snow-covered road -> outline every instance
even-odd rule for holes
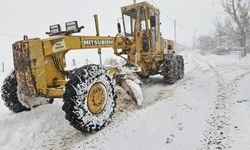
[[[108,150],[150,150],[154,149],[161,150],[211,150],[216,149],[231,150],[250,150],[250,95],[249,91],[250,81],[250,57],[239,60],[237,55],[221,56],[210,55],[204,56],[200,55],[197,51],[182,51],[185,58],[186,74],[184,78],[173,85],[166,85],[162,84],[162,79],[158,75],[149,79],[143,87],[144,97],[143,107],[139,109],[133,109],[128,111],[116,112],[111,123],[105,129],[93,134],[84,134],[72,128],[64,118],[64,113],[61,109],[62,101],[57,101],[53,104],[39,107],[29,112],[14,114],[5,108],[1,100],[0,105],[0,149],[84,149],[89,150],[93,149]],[[1,81],[5,75],[1,74]]]

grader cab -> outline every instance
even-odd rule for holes
[[[26,35],[23,40],[13,43],[14,69],[13,73],[5,79],[2,89],[2,97],[7,107],[15,112],[19,112],[26,111],[45,103],[52,103],[55,98],[63,98],[64,103],[62,108],[65,112],[65,117],[70,123],[73,126],[80,131],[89,132],[97,131],[103,128],[110,120],[115,108],[117,95],[115,87],[118,85],[122,87],[136,100],[135,92],[133,87],[140,86],[138,80],[135,78],[128,77],[128,75],[136,74],[143,78],[149,78],[149,75],[163,74],[164,82],[171,84],[184,76],[184,61],[182,56],[174,54],[174,44],[172,40],[165,39],[161,36],[160,27],[160,11],[152,5],[146,2],[126,6],[121,8],[123,24],[118,23],[118,34],[115,36],[100,36],[99,31],[98,17],[95,14],[96,36],[74,36],[73,34],[81,31],[84,27],[79,27],[77,21],[67,22],[65,25],[67,29],[63,32],[59,24],[50,26],[50,31],[46,33],[51,37],[44,39],[37,38],[29,39]],[[98,54],[105,53],[101,48],[113,48],[114,54],[124,59],[126,63],[123,67],[128,68],[129,72],[125,72],[120,68],[102,66],[100,61],[100,65],[94,64],[84,66],[70,70],[65,70],[66,64],[65,56],[69,51],[91,49],[98,49]],[[123,34],[121,31],[123,25]]]

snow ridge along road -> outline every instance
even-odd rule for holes
[[[20,149],[24,150],[29,149],[59,149],[114,150],[150,150],[154,149],[161,150],[202,150],[215,149],[250,150],[250,131],[250,121],[247,116],[250,116],[250,96],[246,84],[250,82],[249,71],[250,73],[250,57],[239,61],[236,55],[223,56],[209,55],[205,56],[201,55],[196,51],[183,51],[182,54],[185,59],[185,78],[172,85],[166,85],[162,84],[162,78],[158,76],[153,76],[143,87],[144,96],[145,100],[141,109],[136,109],[133,107],[126,111],[118,111],[115,113],[111,124],[99,132],[91,134],[84,134],[72,128],[64,118],[64,113],[61,109],[62,101],[57,101],[52,105],[47,105],[39,107],[29,112],[25,112],[18,114],[14,114],[4,107],[2,100],[0,103],[0,149],[16,150]],[[245,117],[247,122],[241,119],[241,115]],[[1,73],[1,81],[5,75]]]
[[[200,149],[205,150],[215,149],[222,150],[227,150],[231,149],[232,137],[229,136],[230,129],[231,125],[231,116],[234,103],[233,102],[235,94],[237,93],[239,81],[243,79],[245,76],[250,74],[249,70],[245,70],[245,73],[244,73],[239,76],[238,75],[232,80],[228,82],[230,83],[226,83],[225,79],[226,78],[222,75],[226,73],[221,73],[219,72],[223,70],[216,70],[212,65],[208,64],[212,70],[214,70],[217,80],[218,87],[217,88],[217,95],[214,108],[212,113],[207,121],[208,127],[209,128],[204,131],[204,138],[202,141],[203,147]],[[232,70],[229,67],[228,69],[231,73]],[[242,67],[238,67],[239,70]]]

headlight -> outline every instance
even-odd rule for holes
[[[55,24],[57,25],[52,25],[48,28],[50,28],[50,33],[54,34],[57,33],[61,32],[61,28],[59,24]]]
[[[66,27],[66,31],[70,31],[78,29],[78,25],[77,21],[73,21],[65,23]]]

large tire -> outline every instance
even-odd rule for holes
[[[178,61],[178,79],[182,79],[184,76],[184,60],[183,56],[179,55],[176,56],[176,57]]]
[[[176,72],[175,64],[174,61],[166,58],[165,60],[164,58],[163,67],[163,75],[164,79],[167,84],[174,84],[177,79]]]
[[[92,132],[100,130],[108,124],[114,112],[114,109],[116,105],[116,101],[117,95],[116,97],[114,86],[115,86],[115,82],[105,69],[101,66],[95,65],[88,65],[78,69],[70,76],[68,81],[65,87],[65,92],[63,96],[64,102],[62,109],[63,109],[65,113],[65,117],[70,123],[74,127],[79,130],[83,132]],[[95,95],[101,94],[98,93],[92,96],[94,97],[89,96],[93,88],[96,84],[103,85],[103,88],[106,92],[106,94],[100,93],[102,94],[100,102],[96,103],[95,99]],[[103,108],[98,112],[93,112],[92,109],[96,107],[99,108],[102,104]],[[104,100],[102,98],[104,94]],[[91,97],[93,99],[90,101]]]
[[[3,85],[1,89],[2,93],[1,95],[3,100],[4,100],[5,105],[12,111],[16,113],[18,113],[24,111],[29,111],[30,109],[21,103],[20,99],[18,97],[17,91],[17,87],[18,87],[15,75],[15,72],[13,72],[4,80]]]

